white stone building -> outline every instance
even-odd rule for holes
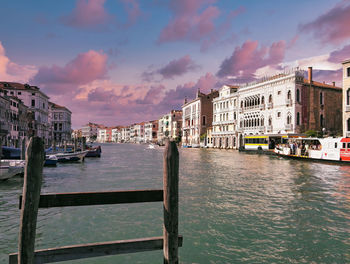
[[[162,116],[158,121],[158,130],[157,139],[158,143],[163,144],[164,144],[165,137],[166,138],[170,138],[172,137],[173,123],[175,121],[181,120],[182,118],[182,111],[180,110],[171,110],[170,113],[168,113]]]
[[[105,128],[98,128],[97,137],[97,142],[103,143],[107,142],[107,129]]]
[[[111,131],[112,135],[112,142],[120,142],[121,140],[121,132],[119,128],[117,127],[114,128],[113,127]]]
[[[150,121],[146,123],[145,122],[144,137],[144,142],[147,143],[153,142],[151,143],[156,143],[157,139],[158,125],[158,120],[153,120],[155,121]]]
[[[237,148],[237,132],[238,106],[239,99],[237,89],[238,91],[238,86],[234,86],[224,85],[219,91],[219,96],[213,99],[213,121],[212,125],[213,127],[211,136],[213,140],[213,147],[220,148]],[[210,144],[212,142],[206,142]]]
[[[89,122],[89,123],[84,126],[81,128],[82,132],[82,137],[85,137],[87,142],[94,142],[97,138],[97,132],[99,127],[101,127],[102,126],[94,123]]]
[[[71,140],[71,130],[72,132],[71,125],[71,111],[67,108],[63,106],[61,106],[51,102],[49,102],[49,120],[51,125],[52,133],[52,138],[56,143],[60,143],[63,144],[66,140],[66,142]]]
[[[128,127],[122,127],[121,130],[121,141],[119,142],[125,143],[130,141],[130,128]]]
[[[143,143],[144,141],[144,135],[145,129],[144,127],[145,123],[143,122],[139,123],[134,125],[134,130],[135,136],[134,134],[135,140],[133,140],[137,143]]]
[[[350,137],[350,59],[348,60],[347,60],[342,63],[343,65],[343,136],[346,137]]]
[[[51,127],[48,118],[48,103],[49,97],[44,93],[36,86],[31,86],[27,84],[23,84],[11,82],[0,82],[0,88],[6,91],[8,96],[13,96],[17,97],[22,101],[24,105],[28,107],[28,110],[34,113],[35,122],[33,130],[34,134],[42,138],[48,146],[50,139],[50,133]]]

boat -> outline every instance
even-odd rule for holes
[[[285,144],[281,144],[276,146],[274,152],[279,156],[297,159],[327,161],[339,162],[346,163],[350,164],[350,138],[332,138],[295,138],[290,140]]]
[[[25,160],[1,160],[0,165],[0,180],[6,180],[20,174],[24,174]]]
[[[87,156],[88,150],[84,150],[86,151],[82,151],[70,153],[56,153],[55,155],[57,158],[59,163],[60,162],[80,162],[84,161],[86,154]]]
[[[56,155],[46,155],[45,157],[45,161],[44,166],[56,166],[58,161],[58,159]]]
[[[153,144],[149,144],[147,148],[150,149],[155,149],[155,145]]]
[[[20,159],[21,154],[21,150],[20,148],[16,148],[12,147],[2,146],[2,159]]]
[[[88,152],[85,157],[101,157],[101,153],[102,151],[101,146],[99,146],[93,147],[91,146],[87,148]]]

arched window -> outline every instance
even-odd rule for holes
[[[347,131],[350,131],[350,117],[347,121]]]
[[[289,90],[287,94],[287,99],[291,99],[291,91]]]
[[[272,126],[272,119],[273,118],[269,117],[268,124],[270,126]]]
[[[261,119],[260,125],[263,126],[264,126],[264,118],[262,116]]]
[[[247,101],[245,99],[244,103],[244,107],[247,107]]]
[[[257,101],[257,105],[260,105],[260,98],[258,98]]]
[[[261,100],[261,104],[262,104],[266,103],[264,101],[264,96],[262,96]]]
[[[287,117],[287,124],[291,124],[291,120],[292,118],[290,114],[288,114]]]
[[[323,92],[320,92],[320,105],[321,105],[325,104],[323,102]]]
[[[324,118],[322,114],[320,116],[320,125],[322,129],[324,126]]]
[[[300,114],[301,113],[297,112],[297,116],[296,125],[300,125]]]
[[[241,101],[241,108],[243,108],[243,101]]]
[[[347,100],[346,98],[347,105],[350,105],[350,87],[347,91],[346,96]]]
[[[272,95],[270,93],[269,97],[269,101],[267,102],[272,103]]]
[[[296,101],[299,102],[300,102],[300,91],[301,90],[297,89],[296,94]]]

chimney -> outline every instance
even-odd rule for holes
[[[308,67],[308,75],[309,83],[312,83],[313,79],[312,81],[312,67]]]
[[[211,88],[210,93],[213,93],[213,89],[212,90]]]
[[[332,84],[333,82],[333,87],[335,87],[335,82],[333,80]]]
[[[200,88],[198,88],[197,95],[197,99],[200,95]]]
[[[187,104],[187,97],[185,97],[184,102],[184,104]]]

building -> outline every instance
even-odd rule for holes
[[[134,125],[134,142],[139,143],[145,142],[144,141],[144,130],[145,132],[144,127],[145,123],[143,122],[139,123]]]
[[[129,126],[129,142],[133,143],[137,142],[136,141],[135,125],[137,124],[133,124]]]
[[[107,142],[107,129],[105,128],[98,128],[97,133],[97,142],[103,143]]]
[[[350,59],[346,60],[342,63],[343,67],[343,136],[346,137],[350,137]]]
[[[82,127],[82,136],[85,137],[87,142],[94,142],[97,138],[97,132],[99,127],[103,128],[105,126],[97,124],[89,122],[89,123]]]
[[[172,121],[171,132],[171,139],[177,142],[179,142],[181,141],[182,133],[182,112],[181,115],[179,119],[177,120]]]
[[[73,131],[71,135],[72,140],[73,139],[77,139],[82,137],[82,130],[80,129],[77,129],[73,130]]]
[[[115,127],[111,129],[111,135],[112,137],[111,141],[114,142],[120,142],[121,138],[121,134],[120,129],[119,127]]]
[[[22,101],[24,105],[28,107],[28,110],[33,112],[35,122],[34,124],[33,131],[34,135],[41,137],[48,146],[50,139],[50,130],[51,130],[48,118],[48,103],[49,97],[44,93],[37,87],[26,84],[17,83],[13,82],[0,82],[0,89],[4,90],[5,95],[10,96],[14,96],[18,98]]]
[[[146,123],[145,122],[144,140],[145,143],[156,143],[157,141],[158,124],[158,120],[152,120],[154,121],[150,121]]]
[[[238,117],[239,125],[236,129],[239,135],[239,146],[241,146],[245,135],[273,134],[293,134],[304,133],[308,131],[321,131],[331,134],[337,134],[341,129],[341,95],[342,89],[335,86],[335,83],[331,84],[322,83],[314,81],[312,77],[312,67],[308,68],[308,79],[304,78],[304,71],[297,69],[293,70],[288,73],[279,74],[265,80],[259,82],[255,82],[242,86],[238,89],[239,105]]]
[[[121,141],[119,142],[124,143],[131,141],[130,140],[130,128],[128,127],[121,127]]]
[[[213,99],[219,95],[218,91],[213,90],[208,94],[201,93],[198,89],[198,91],[195,99],[189,102],[185,98],[185,102],[182,108],[182,144],[185,145],[195,147],[199,147],[201,139],[202,137],[204,141],[206,131],[208,127],[212,126],[213,112],[213,108],[212,104]]]
[[[224,85],[219,91],[219,96],[213,99],[213,112],[212,133],[210,141],[212,140],[213,147],[220,148],[237,148],[237,128],[236,130],[238,115],[238,86],[234,86]],[[207,135],[207,139],[209,138]],[[212,143],[206,142],[210,144]]]
[[[180,110],[172,110],[168,113],[162,116],[158,121],[158,129],[157,140],[159,144],[164,144],[165,142],[164,143],[165,138],[170,138],[172,137],[173,123],[174,121],[178,121],[182,119],[182,111]]]
[[[0,90],[0,138],[2,140],[2,144],[5,145],[7,145],[8,136],[11,130],[10,125],[11,127],[10,118],[10,99],[6,96],[4,96],[4,93],[2,93],[1,94],[2,90]]]
[[[52,134],[52,138],[55,142],[56,143],[61,144],[61,145],[71,140],[71,118],[72,112],[67,108],[63,106],[58,105],[52,102],[49,102],[49,120],[51,124]]]

